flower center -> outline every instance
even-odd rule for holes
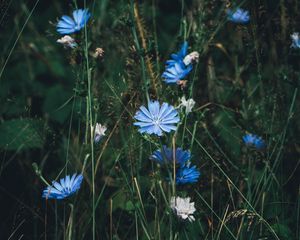
[[[160,125],[160,119],[154,118],[153,124],[154,123],[156,125]]]

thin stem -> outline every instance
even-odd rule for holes
[[[88,97],[87,101],[88,105],[87,116],[87,122],[89,123],[90,135],[91,158],[92,178],[92,239],[94,240],[96,239],[95,232],[95,225],[96,227],[95,220],[95,171],[94,173],[95,168],[94,153],[93,124],[92,103],[92,93],[91,70],[89,66],[88,47],[88,38],[87,27],[85,24],[84,33],[85,43],[85,47],[84,51],[86,60],[86,66],[88,85]],[[86,8],[86,0],[84,2],[84,8]]]

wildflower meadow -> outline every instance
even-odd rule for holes
[[[65,1],[19,0],[1,0],[0,5],[0,40],[1,44],[0,65],[0,95],[1,99],[0,144],[0,239],[17,240],[132,240],[300,240],[300,106],[298,89],[300,81],[300,2],[296,0],[248,0],[238,1],[216,0],[69,0]]]

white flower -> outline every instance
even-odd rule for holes
[[[102,125],[98,123],[96,123],[94,135],[94,139],[95,143],[98,143],[101,139],[104,135],[105,137],[105,132],[107,129],[108,128],[104,125]]]
[[[184,95],[181,99],[181,104],[178,106],[183,107],[187,108],[186,109],[186,114],[191,113],[189,112],[193,112],[192,111],[193,106],[194,108],[195,102],[192,98],[187,100],[186,99]]]
[[[194,204],[194,202],[190,202],[190,197],[185,198],[177,197],[172,197],[170,203],[170,207],[177,215],[179,217],[182,219],[188,219],[190,222],[195,221],[193,214],[196,210]]]
[[[300,43],[299,34],[300,33],[296,32],[291,35],[292,41],[291,47],[294,48],[300,48]]]
[[[65,35],[65,36],[57,40],[58,43],[60,43],[66,48],[68,47],[73,48],[77,47],[77,44],[73,38],[68,35]]]
[[[183,61],[186,66],[194,62],[198,62],[199,58],[199,53],[196,51],[194,51],[184,57]]]

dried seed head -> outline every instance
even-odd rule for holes
[[[99,58],[103,57],[104,51],[102,48],[96,48],[94,53],[91,55],[95,58]]]
[[[184,59],[183,60],[183,61],[186,66],[195,62],[197,63],[199,60],[199,53],[196,51],[191,52],[190,54],[186,55]]]
[[[65,35],[65,36],[57,40],[57,42],[61,44],[66,48],[73,48],[77,47],[77,43],[76,42],[71,36],[67,35]]]

